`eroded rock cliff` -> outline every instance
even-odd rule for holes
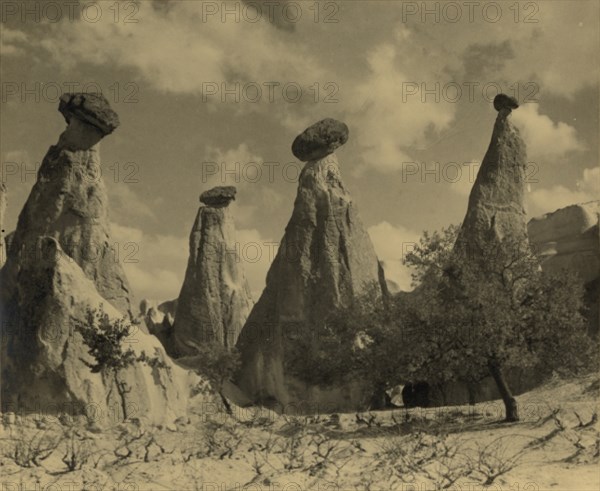
[[[233,217],[228,204],[235,199],[236,187],[216,187],[201,194],[200,200],[203,204],[199,210],[190,237],[190,255],[183,285],[178,300],[173,329],[173,345],[176,356],[190,356],[197,352],[196,347],[208,342],[216,342],[227,348],[233,348],[253,305],[249,286],[245,277],[242,260],[239,254],[240,246],[237,242]]]
[[[524,205],[524,194],[525,174],[527,163],[526,148],[518,130],[510,121],[510,114],[518,105],[513,98],[500,94],[495,99],[494,106],[498,111],[490,143],[469,196],[468,207],[457,241],[456,248],[462,253],[466,253],[469,260],[479,261],[482,251],[492,241],[501,241],[506,239],[510,241],[527,243],[527,223]]]
[[[299,412],[353,410],[365,406],[371,394],[358,382],[354,387],[323,387],[306,384],[293,375],[294,368],[289,361],[298,357],[297,339],[314,339],[313,349],[319,349],[317,333],[332,310],[350,304],[354,298],[372,285],[380,287],[381,273],[376,255],[369,236],[361,222],[356,206],[342,180],[337,158],[332,152],[347,140],[347,127],[336,120],[324,120],[307,129],[294,143],[294,154],[301,159],[318,158],[307,162],[301,172],[293,212],[275,258],[268,272],[265,289],[251,313],[238,341],[238,347],[242,356],[242,365],[237,382],[250,399],[258,403],[274,405],[283,412]]]
[[[142,353],[161,362],[163,367],[137,363],[119,372],[118,381],[121,387],[117,387],[114,376],[92,372],[84,362],[95,363],[76,328],[78,322],[86,323],[88,309],[102,309],[113,322],[123,316],[99,294],[94,284],[74,261],[60,249],[55,238],[41,236],[36,246],[36,254],[23,260],[16,280],[17,288],[18,316],[9,318],[8,331],[4,332],[2,347],[2,410],[18,412],[29,410],[50,414],[63,412],[84,414],[99,424],[118,424],[122,419],[125,405],[126,416],[140,418],[149,423],[160,424],[171,422],[186,414],[190,386],[198,380],[196,376],[173,364],[156,338],[134,327],[122,346],[126,349],[130,347],[138,356]],[[122,401],[120,391],[125,395]]]
[[[542,268],[547,272],[558,273],[564,270],[574,272],[585,282],[586,290],[585,302],[588,308],[587,316],[590,332],[595,333],[599,332],[600,278],[600,250],[599,219],[600,201],[594,201],[586,203],[572,205],[532,219],[528,224],[529,239],[533,249],[542,261]]]
[[[115,251],[115,246],[110,239],[107,193],[101,175],[101,165],[98,142],[119,126],[118,117],[103,96],[91,94],[66,94],[61,97],[59,109],[68,123],[66,130],[61,134],[58,143],[49,149],[39,169],[37,180],[21,213],[11,242],[2,276],[2,297],[8,301],[15,293],[15,281],[25,257],[35,255],[38,238],[42,236],[54,237],[63,249],[82,269],[88,278],[94,282],[101,296],[123,313],[131,312],[130,288]]]

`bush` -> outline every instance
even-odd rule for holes
[[[211,390],[218,393],[227,412],[231,415],[232,411],[227,400],[223,394],[223,386],[226,381],[233,378],[240,366],[240,356],[238,351],[234,348],[229,349],[215,341],[211,341],[201,344],[193,344],[197,354],[187,359],[193,359],[191,366],[197,373],[205,378],[208,382],[208,387],[204,382],[197,387],[196,393],[205,393]],[[184,361],[184,364],[189,364],[189,362]]]
[[[142,363],[154,368],[170,369],[168,365],[158,358],[148,356],[143,350],[139,356],[131,348],[125,349],[123,345],[125,341],[131,334],[131,324],[126,317],[112,321],[101,304],[99,309],[88,309],[85,322],[75,320],[75,331],[81,334],[84,342],[88,347],[88,352],[94,359],[96,363],[90,363],[86,360],[80,359],[84,364],[89,367],[92,373],[102,373],[108,376],[112,376],[119,395],[123,414],[123,420],[127,419],[127,407],[126,396],[131,390],[124,381],[120,380],[120,372],[125,369],[137,363]]]

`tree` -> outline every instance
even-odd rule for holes
[[[519,417],[517,404],[506,378],[507,371],[516,368],[531,370],[580,370],[590,364],[593,359],[582,313],[583,286],[580,279],[570,274],[550,275],[543,272],[537,259],[523,242],[515,240],[491,241],[477,252],[477,258],[467,257],[452,249],[459,227],[451,227],[441,232],[424,235],[419,244],[406,258],[406,264],[416,269],[414,280],[419,284],[402,309],[404,337],[414,354],[408,375],[419,376],[424,380],[442,383],[451,380],[473,382],[488,374],[493,377],[504,402],[507,421],[517,421]]]
[[[392,311],[382,295],[380,285],[376,284],[366,285],[364,291],[355,297],[351,303],[333,310],[321,325],[314,326],[309,335],[296,336],[286,351],[286,371],[308,384],[322,386],[345,384],[360,380],[366,385],[372,387],[371,409],[379,409],[386,405],[386,390],[396,385],[398,378],[398,365],[404,358],[398,354],[399,343],[397,323]]]
[[[491,241],[476,253],[476,257],[466,257],[454,248],[459,227],[452,226],[439,232],[425,233],[419,244],[406,258],[406,264],[414,268],[414,292],[400,294],[386,302],[375,286],[355,298],[351,304],[334,310],[316,331],[294,340],[292,351],[286,352],[286,369],[307,383],[326,386],[361,379],[373,386],[373,408],[381,406],[381,394],[402,382],[426,382],[442,390],[452,381],[462,381],[472,388],[489,375],[493,378],[505,405],[507,421],[519,420],[518,407],[506,375],[516,369],[547,373],[554,371],[575,372],[591,367],[594,359],[591,339],[587,336],[583,314],[583,285],[579,278],[571,274],[550,275],[543,272],[537,259],[522,241]]]
[[[228,414],[232,414],[232,410],[230,405],[223,393],[224,384],[228,380],[232,379],[240,367],[240,355],[236,348],[232,348],[228,349],[218,342],[213,340],[200,343],[187,342],[196,350],[194,355],[178,359],[178,362],[194,370],[200,375],[206,378],[212,390],[218,394]]]
[[[107,377],[112,377],[119,395],[124,420],[128,418],[126,396],[131,390],[120,377],[121,371],[137,363],[143,363],[154,368],[170,369],[163,361],[156,357],[150,357],[143,351],[138,356],[131,348],[125,349],[123,345],[126,339],[131,336],[131,322],[125,317],[112,321],[106,312],[105,314],[102,303],[98,309],[87,309],[85,321],[75,320],[75,331],[81,334],[84,342],[89,348],[88,352],[94,359],[96,363],[90,363],[86,360],[80,359],[84,364],[89,367],[92,373],[100,373]],[[109,391],[107,398],[111,396]]]
[[[336,358],[341,372],[346,373],[348,378],[358,377],[373,387],[370,404],[371,409],[384,409],[390,402],[386,391],[397,385],[405,359],[399,327],[399,320],[393,303],[383,296],[379,284],[372,284],[353,300],[352,305],[334,310],[326,321],[326,325],[335,337],[343,340],[344,356],[338,357],[338,351],[328,351],[329,358]]]

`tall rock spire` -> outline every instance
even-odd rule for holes
[[[494,106],[498,113],[494,127],[490,144],[483,160],[469,197],[468,208],[455,246],[472,257],[477,257],[490,240],[502,240],[506,238],[517,241],[527,240],[527,221],[524,206],[524,191],[527,163],[526,148],[518,130],[511,122],[510,117],[512,110],[518,107],[517,101],[511,97],[501,94],[494,99]]]
[[[79,265],[89,279],[93,281],[101,296],[123,313],[131,312],[130,291],[128,282],[119,262],[109,235],[108,202],[106,191],[101,175],[101,165],[98,142],[119,127],[118,115],[110,108],[108,101],[101,95],[76,93],[61,96],[59,108],[68,125],[56,144],[49,149],[38,172],[37,180],[20,215],[7,257],[2,279],[2,296],[7,302],[12,295],[17,275],[24,255],[36,254],[37,238],[44,236],[53,237],[59,242],[61,249]]]
[[[196,352],[195,347],[207,342],[217,342],[227,348],[233,347],[253,305],[249,286],[246,280],[236,241],[234,220],[229,205],[236,195],[235,187],[215,187],[201,194],[200,201],[205,205],[200,207],[190,237],[190,254],[184,282],[178,301],[173,329],[175,354],[184,355],[192,355]]]
[[[75,328],[79,324],[90,325],[89,310],[104,311],[103,322],[116,323],[130,312],[130,297],[125,275],[111,249],[106,192],[100,176],[100,163],[97,143],[118,126],[118,118],[104,97],[87,94],[66,94],[61,98],[60,109],[68,124],[57,145],[50,148],[39,170],[38,178],[20,215],[0,281],[2,292],[0,311],[2,338],[0,345],[1,403],[3,412],[40,411],[55,413],[85,414],[99,423],[110,424],[134,415],[153,424],[171,423],[186,414],[190,386],[198,382],[196,377],[172,363],[156,338],[132,326],[130,338],[123,340],[123,351],[130,349],[139,361],[112,373],[106,365],[100,372],[90,370],[90,363],[95,363],[89,348]]]
[[[285,412],[304,412],[312,410],[301,405],[327,405],[330,410],[355,409],[364,403],[362,394],[349,395],[352,391],[339,388],[308,386],[294,377],[288,369],[289,353],[294,350],[295,337],[310,338],[315,335],[333,309],[350,304],[354,297],[373,284],[379,285],[380,275],[378,261],[369,236],[361,222],[355,205],[342,180],[337,158],[333,152],[347,141],[348,129],[346,124],[328,118],[310,127],[295,140],[292,149],[296,157],[307,162],[301,172],[293,212],[275,258],[267,275],[266,287],[251,313],[237,343],[242,357],[242,365],[237,382],[242,390],[256,403],[276,404]]]

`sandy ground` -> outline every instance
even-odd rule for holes
[[[234,417],[216,411],[214,406],[196,401],[188,418],[170,426],[143,428],[138,421],[117,424],[109,430],[99,430],[82,418],[29,415],[22,417],[3,416],[4,423],[0,437],[0,470],[2,491],[119,490],[288,491],[307,490],[384,490],[427,491],[437,489],[473,490],[484,489],[520,491],[557,490],[600,490],[600,432],[597,417],[600,380],[592,376],[572,381],[552,381],[541,388],[518,397],[522,421],[512,424],[502,423],[503,405],[498,401],[470,406],[384,411],[371,413],[293,417],[280,416],[263,409],[236,409]]]

